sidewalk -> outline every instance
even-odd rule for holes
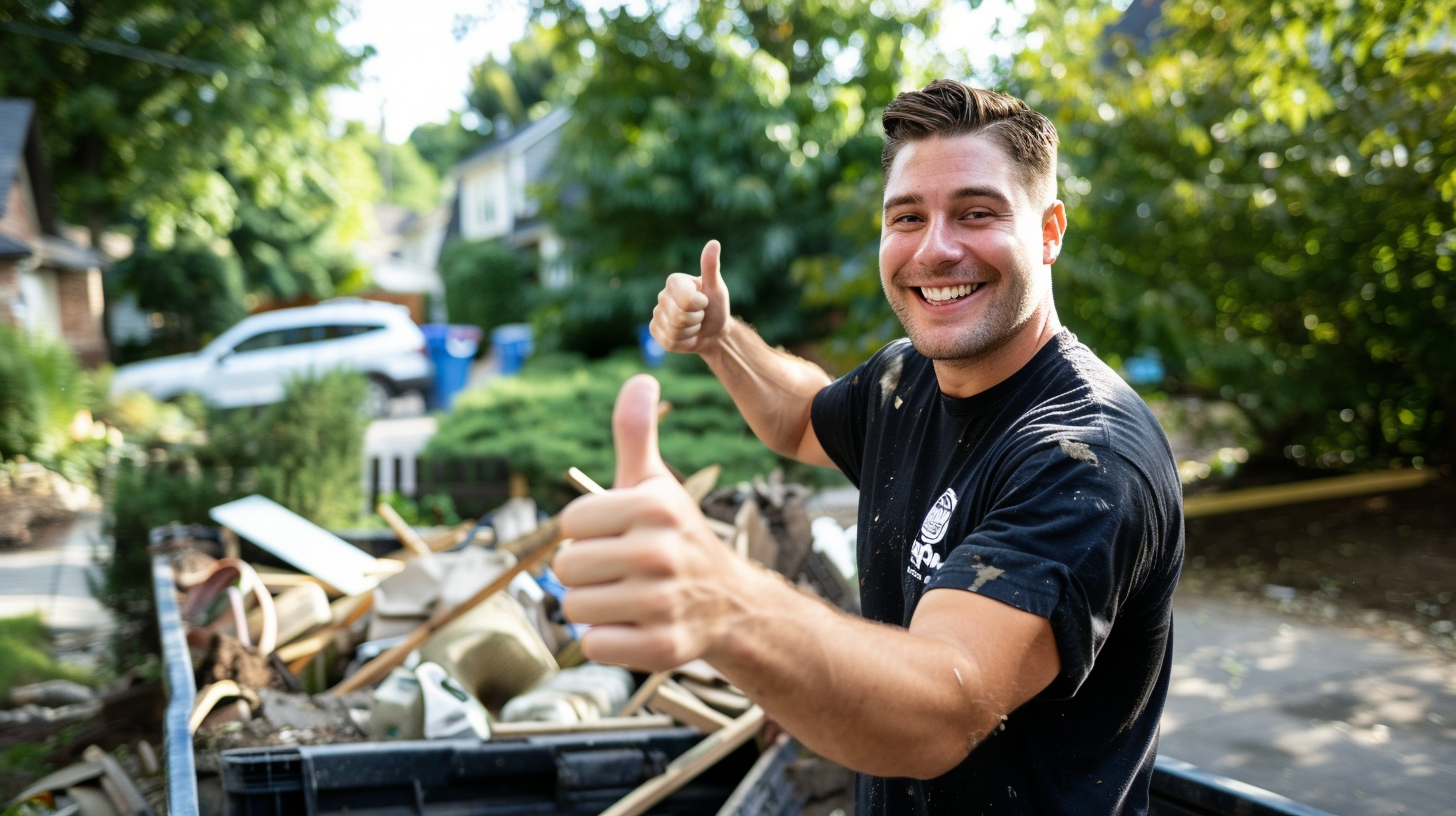
[[[101,513],[94,511],[83,511],[70,523],[52,525],[37,531],[36,539],[22,548],[0,550],[0,617],[12,617],[38,612],[46,624],[59,634],[104,632],[112,627],[109,612],[92,597],[87,580],[88,576],[100,576],[96,561],[107,555],[101,532]]]
[[[1341,816],[1456,815],[1456,665],[1435,655],[1351,629],[1317,624],[1216,598],[1180,593],[1175,599],[1174,668],[1158,752]]]

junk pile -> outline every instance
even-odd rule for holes
[[[263,497],[253,496],[212,509],[217,528],[172,526],[153,531],[153,553],[170,561],[197,689],[190,721],[202,812],[332,812],[361,807],[342,780],[368,756],[381,764],[358,784],[375,785],[373,803],[389,796],[391,772],[407,801],[451,801],[508,783],[491,775],[515,765],[554,764],[553,812],[628,816],[652,812],[727,813],[830,813],[851,801],[849,772],[808,754],[785,735],[768,742],[764,712],[702,661],[647,676],[584,660],[580,647],[581,628],[563,620],[560,603],[565,591],[547,565],[561,541],[557,517],[545,518],[529,498],[513,498],[480,522],[423,532],[408,527],[386,504],[378,509],[403,546],[376,556]],[[810,491],[775,477],[714,492],[717,467],[683,480],[726,545],[777,570],[829,601],[856,612],[851,537],[831,519],[811,520],[804,506]],[[602,489],[575,469],[567,477],[584,492]],[[342,799],[328,805],[331,783]],[[314,778],[277,781],[292,772]],[[296,805],[276,804],[296,792]]]

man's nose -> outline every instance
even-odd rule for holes
[[[952,224],[945,218],[935,217],[927,221],[925,229],[921,232],[919,245],[916,250],[915,259],[922,267],[932,269],[956,264],[963,258],[964,250],[956,235]]]

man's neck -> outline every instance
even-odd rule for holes
[[[970,360],[934,360],[934,366],[940,391],[950,397],[963,398],[973,396],[989,389],[1010,377],[1027,364],[1062,328],[1055,311],[1053,310],[1035,316],[1005,344],[986,355]]]

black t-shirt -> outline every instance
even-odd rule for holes
[[[1171,599],[1183,556],[1181,489],[1166,436],[1139,396],[1065,329],[1010,378],[968,399],[941,394],[932,363],[903,340],[889,344],[856,370],[822,390],[813,402],[812,425],[825,451],[860,489],[858,556],[863,612],[870,619],[907,627],[924,592],[942,587],[974,592],[1050,620],[1061,660],[1060,673],[1046,690],[1016,710],[954,770],[929,781],[858,776],[858,814],[1145,814],[1171,659]]]

